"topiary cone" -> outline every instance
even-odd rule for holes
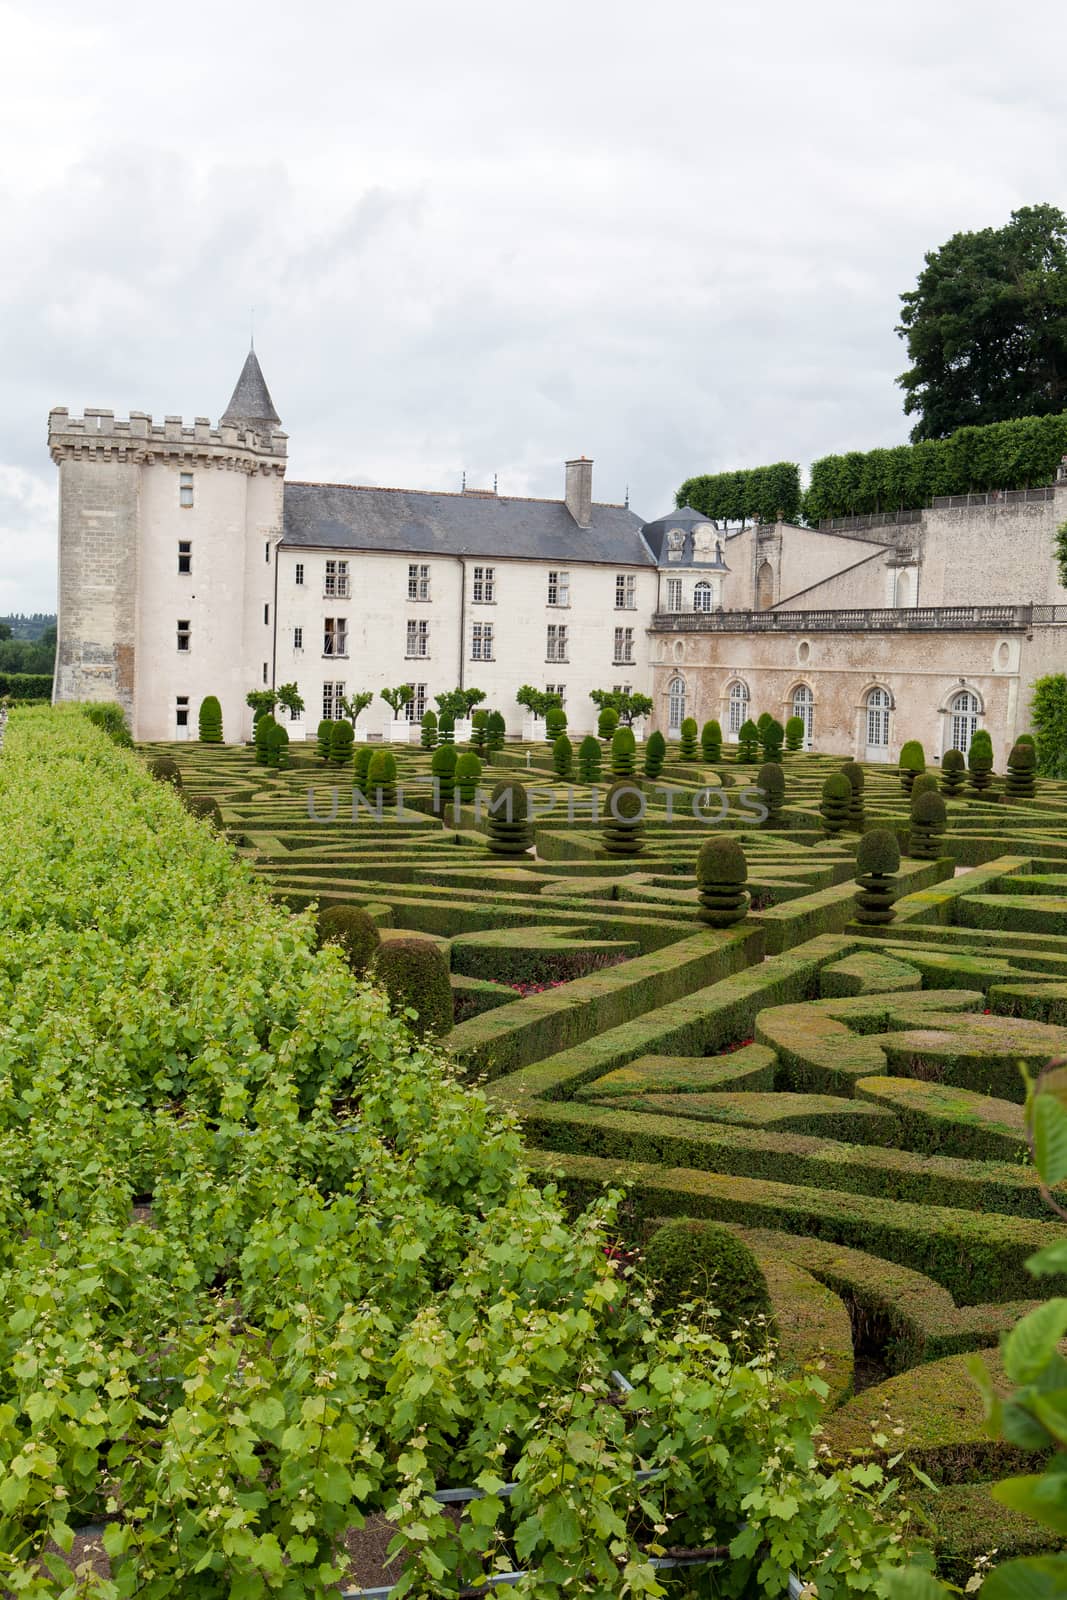
[[[681,759],[687,761],[694,761],[698,759],[698,726],[695,719],[691,717],[685,717],[681,724],[679,754]]]
[[[973,734],[968,752],[967,762],[971,787],[980,794],[991,787],[993,772],[993,754],[991,737],[985,730],[979,729]]]
[[[621,727],[616,729],[611,738],[611,770],[613,777],[630,777],[636,772],[636,743],[632,730],[628,727]]]
[[[644,773],[647,778],[654,779],[661,774],[666,755],[666,742],[662,733],[655,729],[645,744]]]
[[[380,806],[383,811],[395,807],[397,800],[397,764],[395,756],[388,750],[376,750],[371,757],[367,772],[368,797],[375,806]]]
[[[696,870],[700,908],[698,915],[703,922],[715,928],[726,928],[743,920],[748,911],[749,897],[744,887],[748,874],[747,862],[744,851],[738,841],[722,836],[706,840],[699,851]]]
[[[1015,743],[1009,755],[1006,783],[1006,791],[1009,797],[1016,799],[1033,798],[1036,792],[1036,752],[1032,743],[1020,740]]]
[[[894,874],[899,870],[900,852],[896,837],[889,829],[873,829],[863,835],[857,848],[856,867],[856,921],[866,925],[884,926],[893,920],[893,902],[895,898]]]
[[[611,786],[605,798],[604,823],[602,834],[602,846],[608,854],[618,856],[636,856],[644,849],[644,815],[646,807],[643,795],[633,783],[624,781]]]
[[[925,758],[921,742],[912,740],[904,743],[901,749],[898,766],[898,773],[904,793],[910,795],[916,775],[925,770]]]
[[[942,793],[951,797],[960,794],[965,787],[967,766],[963,753],[957,749],[951,748],[942,755],[940,788]]]
[[[488,832],[487,845],[491,853],[502,856],[518,856],[524,854],[533,842],[533,832],[529,817],[529,796],[523,785],[515,779],[505,779],[496,785],[491,792],[487,820]]]
[[[852,804],[852,786],[847,776],[840,772],[829,774],[823,784],[820,809],[824,824],[824,830],[828,837],[834,837],[841,833],[847,825]]]
[[[763,794],[763,804],[767,807],[768,814],[762,826],[770,829],[781,827],[786,788],[784,771],[779,763],[772,761],[766,763],[761,767],[757,776],[756,785]]]
[[[947,811],[944,799],[935,790],[926,790],[913,795],[910,808],[910,830],[908,852],[910,856],[920,859],[936,859],[940,853],[939,841],[946,831]]]
[[[846,761],[840,771],[849,781],[851,792],[848,811],[847,825],[850,831],[862,833],[865,823],[864,800],[864,775],[862,767],[854,761]]]
[[[722,740],[722,731],[718,720],[713,719],[705,722],[701,731],[701,744],[704,760],[710,763],[718,762],[721,758]]]
[[[583,782],[594,783],[599,780],[602,760],[602,749],[599,741],[594,735],[588,735],[583,739],[578,752],[578,762],[579,776]]]

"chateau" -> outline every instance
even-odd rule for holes
[[[573,734],[595,727],[591,689],[625,687],[653,695],[652,725],[675,735],[683,717],[718,718],[730,739],[749,715],[803,716],[814,748],[869,761],[894,759],[903,740],[917,737],[934,760],[951,744],[965,749],[975,726],[989,728],[999,766],[1027,721],[1030,685],[1037,676],[1067,667],[1067,590],[1058,581],[1053,533],[1067,518],[1067,462],[1050,488],[935,501],[932,508],[802,528],[781,522],[721,530],[688,506],[646,523],[626,506],[594,501],[591,460],[568,460],[560,500],[517,498],[481,489],[450,493],[286,481],[287,439],[253,350],[218,425],[89,408],[79,417],[59,407],[49,415],[49,447],[60,478],[59,615],[55,699],[118,699],[138,740],[195,738],[199,702],[217,694],[229,741],[250,736],[249,689],[296,681],[307,708],[288,728],[292,739],[311,737],[345,694],[411,683],[415,692],[405,714],[413,732],[434,695],[457,686],[478,686],[518,735],[528,721],[514,694],[524,683],[561,692]],[[377,698],[356,725],[363,736],[397,736],[389,709]]]

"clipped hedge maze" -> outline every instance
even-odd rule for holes
[[[827,1438],[840,1451],[871,1450],[872,1428],[942,1487],[927,1507],[938,1527],[946,1573],[966,1577],[975,1553],[1031,1549],[1038,1534],[988,1498],[987,1482],[1015,1464],[1010,1451],[985,1439],[979,1399],[964,1370],[967,1351],[984,1351],[995,1368],[997,1339],[1035,1299],[1024,1260],[1062,1231],[1043,1202],[1023,1139],[1021,1062],[1032,1071],[1067,1048],[1067,785],[1038,780],[1034,796],[1009,797],[1003,781],[946,795],[947,826],[934,861],[909,858],[910,801],[895,769],[864,768],[863,825],[889,828],[903,851],[893,921],[877,927],[854,922],[856,824],[828,837],[821,808],[825,780],[840,764],[820,756],[786,756],[786,793],[778,826],[760,823],[750,807],[757,766],[668,758],[654,782],[636,778],[648,801],[640,856],[612,856],[583,787],[570,805],[547,746],[506,748],[483,776],[483,790],[508,775],[536,787],[535,850],[512,861],[489,852],[486,819],[468,805],[433,814],[429,751],[395,746],[404,814],[352,811],[352,771],[322,766],[309,746],[286,772],[257,768],[249,750],[173,746],[187,790],[214,797],[233,840],[290,906],[357,904],[371,911],[385,940],[412,934],[437,938],[450,958],[456,1022],[448,1046],[522,1120],[532,1163],[547,1175],[563,1173],[576,1205],[605,1185],[629,1184],[625,1218],[631,1242],[642,1243],[660,1218],[690,1216],[726,1222],[754,1249],[768,1286],[784,1360],[822,1360],[830,1391]],[[695,869],[698,852],[716,817],[748,857],[748,915],[725,929],[702,924]],[[606,744],[599,797],[612,781]]]

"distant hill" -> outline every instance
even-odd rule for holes
[[[57,623],[57,614],[35,613],[31,614],[17,613],[0,618],[0,624],[6,623],[11,629],[10,638],[18,640],[38,641],[49,629],[55,630]]]

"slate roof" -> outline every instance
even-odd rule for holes
[[[689,536],[696,525],[709,525],[711,521],[707,516],[687,505],[644,525],[644,536],[659,564],[667,564],[666,534],[669,529],[681,529]],[[687,538],[685,548],[685,558],[687,565],[692,559],[691,539]],[[725,545],[725,535],[719,535]]]
[[[228,405],[220,420],[224,423],[242,425],[254,424],[280,426],[280,419],[276,412],[254,349],[250,350]]]
[[[563,501],[315,483],[285,482],[283,545],[436,555],[461,555],[620,565],[654,566],[653,557],[643,538],[641,520],[625,506],[593,503],[590,528],[579,528]]]

